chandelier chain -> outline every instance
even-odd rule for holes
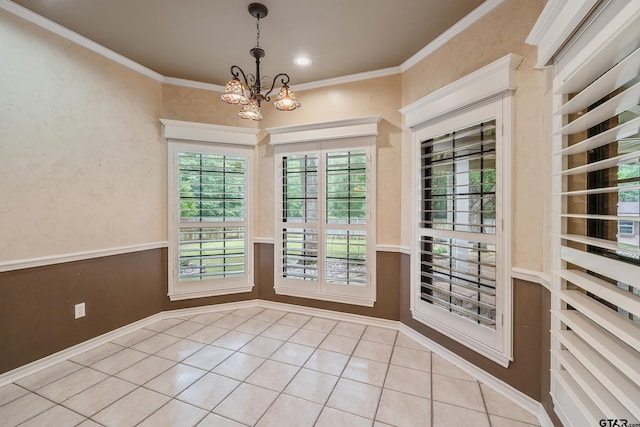
[[[260,29],[259,25],[260,21],[260,17],[258,15],[258,18],[256,20],[256,47],[260,47],[259,41],[260,35]]]

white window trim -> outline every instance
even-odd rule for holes
[[[512,348],[512,294],[511,271],[511,155],[512,93],[517,87],[516,70],[523,59],[519,55],[510,54],[417,101],[400,110],[405,120],[405,127],[411,129],[412,151],[415,160],[412,164],[412,193],[413,197],[412,234],[411,298],[410,305],[413,318],[435,329],[504,367],[513,359]],[[424,303],[420,297],[419,255],[418,230],[420,194],[419,159],[419,147],[422,140],[435,136],[432,132],[437,128],[440,134],[448,130],[456,130],[476,123],[483,118],[496,120],[496,137],[502,147],[498,157],[502,163],[497,176],[501,190],[502,203],[496,207],[497,232],[502,224],[498,245],[499,260],[496,264],[497,281],[496,306],[496,331],[487,330],[481,335],[471,322],[442,310],[434,310],[431,304]]]
[[[250,292],[254,286],[253,246],[252,235],[253,185],[254,149],[257,144],[258,129],[253,129],[162,119],[164,135],[168,142],[168,237],[169,244],[168,265],[168,295],[171,301],[205,297]],[[202,284],[178,283],[177,253],[179,228],[177,216],[179,199],[173,192],[177,179],[176,154],[181,150],[188,149],[205,152],[209,152],[214,147],[218,153],[244,156],[246,168],[245,243],[245,253],[246,271],[244,275],[234,280],[222,280],[206,286]]]
[[[294,282],[285,280],[280,276],[280,258],[277,253],[278,249],[282,244],[282,236],[277,232],[274,241],[274,289],[277,294],[356,305],[372,307],[376,300],[376,145],[376,137],[378,133],[378,124],[382,117],[377,115],[345,120],[272,128],[266,129],[270,135],[270,144],[275,146],[274,183],[274,203],[275,221],[274,230],[278,230],[283,225],[280,220],[282,192],[282,166],[278,159],[287,154],[298,154],[345,147],[349,149],[365,148],[370,156],[370,166],[369,171],[370,183],[367,187],[367,195],[369,206],[369,217],[367,221],[367,285],[363,288],[317,283],[312,284],[299,280]]]

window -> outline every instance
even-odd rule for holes
[[[496,130],[495,119],[429,139],[421,142],[421,179],[422,185],[420,233],[421,277],[421,300],[476,323],[495,329],[496,317],[495,303],[496,291]],[[478,233],[471,238],[469,233]]]
[[[521,58],[514,55],[508,56],[403,109],[406,123],[412,127],[415,180],[414,229],[411,310],[414,318],[506,367],[511,358],[511,294],[509,228],[510,130],[512,77]]]
[[[564,424],[576,426],[602,424],[604,418],[631,424],[640,420],[640,404],[637,398],[640,390],[640,241],[634,234],[640,220],[637,212],[640,205],[640,72],[640,5],[635,2],[601,2],[554,57],[554,111],[557,119],[555,123],[553,167],[553,261],[551,391],[557,413]]]
[[[169,153],[169,213],[170,217],[169,276],[169,296],[173,300],[251,291],[252,285],[252,252],[250,242],[250,223],[251,201],[250,195],[252,148],[229,144],[176,141],[170,138]],[[176,122],[165,120],[165,134],[172,129]],[[216,127],[211,126],[212,138],[221,138],[215,133]]]
[[[375,220],[373,212],[375,188],[374,171],[375,137],[368,136],[345,139],[328,138],[323,141],[310,141],[277,145],[275,158],[276,168],[276,189],[275,287],[277,293],[354,304],[372,306],[375,300]],[[286,137],[292,134],[275,133],[271,140]],[[341,125],[333,128],[332,134],[341,135]]]

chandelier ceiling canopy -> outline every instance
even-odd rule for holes
[[[260,59],[265,56],[265,51],[259,45],[260,29],[260,20],[268,15],[267,7],[259,3],[251,3],[248,7],[248,11],[256,20],[256,46],[250,50],[250,54],[255,60],[256,67],[255,74],[247,74],[237,65],[231,66],[232,80],[227,83],[224,93],[221,97],[222,101],[231,104],[239,104],[243,106],[238,114],[243,119],[262,120],[260,109],[262,102],[271,100],[270,94],[278,82],[282,85],[275,100],[274,104],[277,109],[283,111],[291,111],[301,106],[294,93],[288,86],[290,79],[287,73],[278,73],[270,83],[270,87],[264,94],[261,89],[269,87],[269,76],[260,76]]]

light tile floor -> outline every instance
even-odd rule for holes
[[[388,329],[262,308],[244,308],[236,310],[165,319],[6,386],[0,389],[0,426],[181,426],[285,426],[370,427],[399,426],[489,426],[494,427],[539,425],[535,417],[490,388],[401,333]]]

